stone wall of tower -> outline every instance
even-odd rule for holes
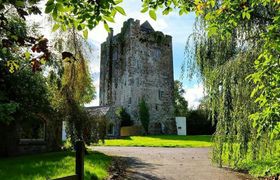
[[[138,104],[143,97],[149,106],[150,120],[150,131],[152,134],[167,133],[175,133],[174,104],[173,90],[174,86],[173,71],[172,44],[172,37],[156,31],[145,30],[138,20],[130,19],[124,23],[121,33],[114,36],[110,33],[106,41],[101,45],[101,62],[100,85],[100,105],[105,105],[120,106],[124,107],[131,117],[135,124],[141,124],[138,115]]]

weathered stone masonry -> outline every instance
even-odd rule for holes
[[[172,39],[170,35],[165,35],[161,32],[155,31],[147,21],[141,25],[139,20],[130,19],[124,23],[120,34],[113,36],[113,30],[109,34],[106,41],[101,46],[100,101],[100,106],[108,105],[116,107],[120,106],[124,107],[129,114],[136,125],[140,125],[138,114],[138,104],[143,97],[149,106],[150,118],[150,133],[154,134],[165,133],[175,133],[174,106],[173,88],[174,83],[173,74]]]

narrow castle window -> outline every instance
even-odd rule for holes
[[[118,52],[116,48],[113,53],[113,61],[117,61],[118,59]]]
[[[159,48],[155,48],[157,49],[154,49],[154,57],[157,59],[155,60],[159,60],[161,56],[161,52]]]
[[[158,96],[159,100],[161,100],[163,96],[163,91],[159,90],[158,92]]]
[[[131,104],[131,100],[132,101],[130,96],[129,99],[128,104]]]

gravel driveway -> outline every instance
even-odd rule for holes
[[[209,158],[211,149],[207,148],[170,148],[148,147],[94,147],[93,149],[104,153],[113,156],[117,156],[124,160],[127,165],[126,174],[127,179],[131,179],[134,180],[138,179],[143,180],[157,180],[161,179],[172,180],[235,180],[239,179],[243,180],[251,178],[247,175],[215,167],[211,165],[211,161]]]

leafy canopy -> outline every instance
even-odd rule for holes
[[[188,103],[185,99],[183,95],[185,94],[185,90],[183,88],[182,82],[181,82],[177,80],[175,80],[174,85],[174,90],[175,106],[175,116],[187,116],[188,110]]]
[[[46,4],[45,13],[51,14],[53,18],[57,23],[53,27],[54,31],[60,28],[65,31],[66,29],[73,28],[83,32],[84,37],[87,38],[88,34],[88,30],[91,30],[101,22],[103,22],[104,26],[107,31],[111,31],[109,29],[108,22],[115,22],[114,18],[117,12],[123,15],[126,15],[124,9],[120,6],[117,5],[123,1],[121,0],[81,0],[83,1],[72,0],[68,1],[64,0],[48,0]]]

